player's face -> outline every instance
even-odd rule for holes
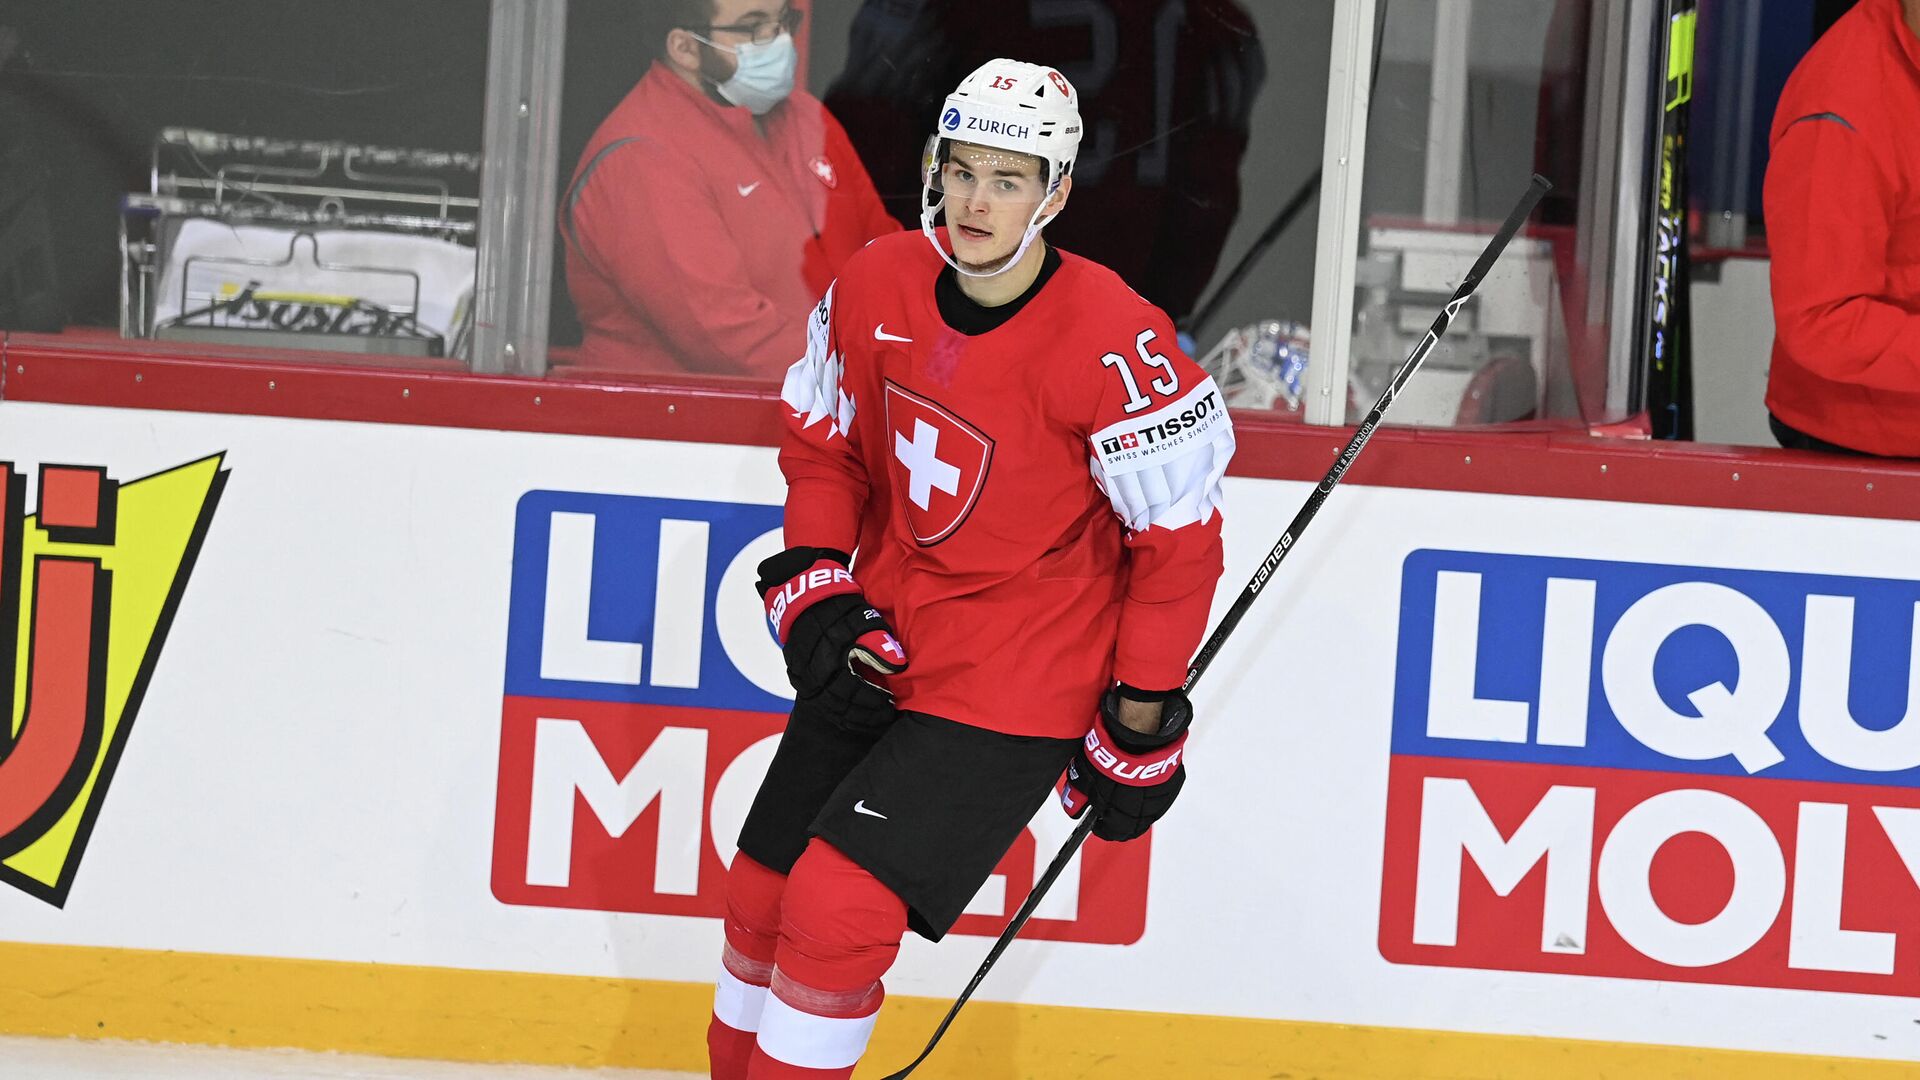
[[[1035,211],[1047,197],[1043,161],[1032,155],[961,143],[952,144],[939,179],[955,259],[971,269],[994,270],[1017,250]]]

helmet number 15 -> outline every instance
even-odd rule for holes
[[[1136,352],[1142,364],[1165,371],[1164,377],[1155,375],[1148,385],[1157,394],[1171,396],[1179,391],[1179,379],[1172,362],[1162,354],[1150,351],[1149,347],[1156,337],[1156,331],[1149,329],[1140,332],[1136,338]],[[1128,396],[1124,409],[1127,414],[1137,413],[1151,406],[1152,399],[1142,394],[1139,385],[1127,359],[1119,354],[1110,352],[1101,357],[1101,362],[1118,372]]]

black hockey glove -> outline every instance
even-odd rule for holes
[[[830,549],[796,546],[760,563],[758,587],[766,604],[768,619],[782,646],[789,677],[799,701],[822,707],[851,730],[877,730],[895,717],[892,695],[856,672],[854,660],[883,675],[906,670],[907,656],[885,619],[867,601],[848,569],[849,555]]]
[[[1161,730],[1151,735],[1137,732],[1118,722],[1121,692],[1115,687],[1103,696],[1098,717],[1067,769],[1058,790],[1068,816],[1078,818],[1091,806],[1096,816],[1092,834],[1108,841],[1129,841],[1142,835],[1171,808],[1185,781],[1182,757],[1193,708],[1184,693],[1174,690],[1163,697]]]

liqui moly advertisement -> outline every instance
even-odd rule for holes
[[[782,548],[779,506],[541,490],[524,495],[516,513],[492,891],[508,904],[716,917],[724,913],[724,878],[741,824],[775,751],[793,695],[755,589],[757,565]],[[1150,841],[1121,845],[1094,842],[1048,897],[1025,932],[1029,938],[1131,944],[1144,933]],[[1049,799],[955,928],[955,933],[995,935],[1073,827]]]
[[[1920,705],[1920,582],[1419,549],[1403,565],[1379,950],[1398,963],[1920,996]]]

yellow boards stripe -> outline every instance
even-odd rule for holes
[[[698,984],[0,942],[0,1033],[99,1037],[241,1046],[282,1046],[422,1058],[703,1071],[712,987]],[[1912,1080],[1911,1063],[1308,1023],[1015,1005],[978,1001],[970,1004],[933,1058],[915,1074],[928,1080],[1205,1080],[1289,1076],[1322,1080],[1619,1080],[1811,1080]],[[890,997],[859,1080],[874,1080],[910,1060],[949,1004],[944,1000]]]

